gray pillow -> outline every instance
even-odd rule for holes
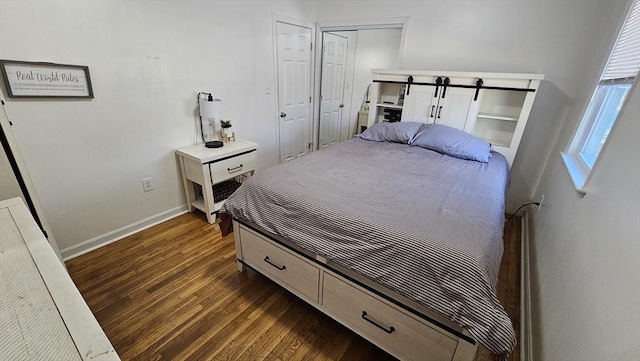
[[[477,161],[487,163],[490,157],[490,144],[483,140],[461,130],[440,124],[429,124],[424,126],[416,136],[410,140],[409,144],[433,150],[457,158]]]
[[[356,136],[360,138],[371,141],[384,142],[392,142],[408,144],[411,139],[415,136],[424,124],[425,123],[409,122],[396,122],[392,123],[384,122],[382,123],[377,123],[368,128],[362,133]]]

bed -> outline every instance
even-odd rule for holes
[[[514,349],[516,338],[512,323],[497,298],[495,290],[502,253],[504,198],[509,176],[508,163],[499,153],[491,152],[487,163],[457,158],[419,146],[386,141],[373,141],[355,138],[312,153],[298,160],[282,164],[258,173],[245,182],[225,203],[221,212],[222,225],[233,222],[239,271],[248,266],[267,276],[314,306],[400,359],[415,360],[472,360],[479,342],[496,354],[508,354]]]

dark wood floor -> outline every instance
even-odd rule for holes
[[[248,360],[394,360],[387,354],[259,274],[249,270],[241,274],[236,270],[233,236],[221,237],[217,226],[207,224],[205,216],[198,212],[178,217],[66,262],[69,273],[118,353],[123,360],[181,360],[185,359]],[[514,327],[519,331],[519,265],[519,223],[514,220],[505,227],[505,249],[498,288],[498,296],[514,321]],[[475,360],[498,360],[481,347]],[[510,360],[518,360],[516,351]]]

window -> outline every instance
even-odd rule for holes
[[[640,0],[635,0],[614,47],[578,129],[568,151],[562,155],[577,192],[584,194],[588,178],[601,152],[609,134],[615,123],[640,69]]]

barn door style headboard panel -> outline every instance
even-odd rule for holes
[[[408,121],[443,124],[465,131],[489,142],[494,150],[504,155],[511,166],[519,146],[540,82],[545,78],[543,74],[497,73],[440,71],[398,70],[388,70],[374,69],[370,96],[371,102],[367,126],[360,127],[359,132],[376,123],[388,121]]]

